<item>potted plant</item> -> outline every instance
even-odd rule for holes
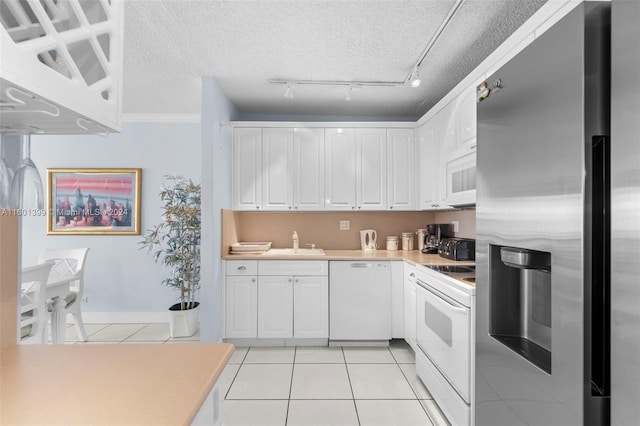
[[[199,302],[195,302],[195,295],[200,285],[200,265],[201,219],[201,185],[193,183],[190,179],[179,176],[165,176],[167,182],[161,188],[159,195],[164,204],[163,209],[162,222],[146,232],[143,240],[139,244],[149,253],[153,252],[154,261],[167,266],[171,272],[171,277],[164,279],[161,284],[180,290],[180,301],[169,308],[170,314],[170,329],[171,337],[181,337],[193,335],[198,328]]]

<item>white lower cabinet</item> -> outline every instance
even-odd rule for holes
[[[226,276],[225,309],[225,329],[227,338],[257,338],[257,315],[258,297],[257,276]]]
[[[416,305],[417,301],[416,296],[416,287],[415,266],[405,262],[404,265],[404,338],[414,351],[418,349],[416,345],[416,326],[417,316]]]
[[[226,266],[225,303],[225,338],[232,339],[287,339],[292,338],[305,339],[328,338],[329,328],[328,261],[228,261]],[[237,274],[257,274],[255,275],[241,275]]]
[[[258,282],[258,338],[289,338],[293,337],[293,277],[287,276],[260,276]]]
[[[217,426],[222,425],[223,419],[223,396],[220,391],[220,386],[217,382],[214,387],[203,402],[199,410],[191,424],[193,426]]]
[[[328,338],[329,335],[328,276],[300,276],[294,278],[294,301],[293,305],[294,325],[294,330],[293,335],[297,338]]]

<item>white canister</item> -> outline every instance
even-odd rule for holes
[[[397,251],[398,249],[398,237],[396,236],[387,236],[386,239],[386,250],[389,251]]]
[[[403,233],[402,234],[402,250],[413,250],[414,248],[414,233],[412,232],[405,232]]]
[[[422,250],[424,248],[425,244],[425,238],[427,233],[427,229],[418,229],[416,235],[417,235],[418,245],[418,250]]]

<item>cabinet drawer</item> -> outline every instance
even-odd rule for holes
[[[259,261],[258,264],[259,275],[289,275],[302,276],[306,275],[311,276],[317,276],[328,275],[328,261],[300,261],[296,260],[290,261],[276,261],[278,260],[266,261]]]
[[[230,260],[226,262],[226,275],[234,276],[253,275],[257,275],[258,267],[257,265],[258,261],[256,260]]]

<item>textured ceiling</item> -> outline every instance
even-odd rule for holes
[[[465,0],[425,59],[420,70],[423,83],[417,89],[407,85],[392,87],[355,87],[352,101],[346,102],[347,86],[293,86],[293,99],[284,98],[285,85],[269,84],[270,79],[311,80],[404,81],[454,4],[455,0],[294,0],[290,1],[270,0],[127,0],[125,4],[124,75],[123,111],[127,113],[200,114],[200,76],[213,75],[242,114],[293,114],[398,117],[420,117],[470,72],[547,0]]]

